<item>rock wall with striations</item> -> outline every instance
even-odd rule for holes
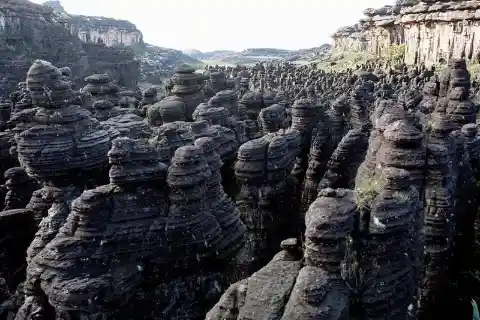
[[[332,35],[333,41],[333,48],[343,51],[349,50],[370,52],[379,56],[383,56],[391,45],[403,42],[403,32],[402,27],[396,24],[397,15],[400,13],[401,7],[397,6],[386,6],[379,9],[368,9],[364,10],[365,17],[353,26],[343,27],[339,29]]]
[[[56,0],[54,1],[46,1],[43,5],[44,7],[48,7],[54,10],[58,20],[62,21],[71,34],[76,36],[84,42],[88,42],[97,43],[99,38],[108,46],[113,46],[122,45],[129,46],[143,43],[143,36],[141,31],[131,22],[124,20],[119,20],[111,18],[76,15],[68,14],[62,6],[60,1]]]
[[[350,50],[365,51],[381,56],[385,55],[390,45],[405,45],[405,63],[410,64],[423,63],[428,66],[435,64],[443,60],[447,61],[457,58],[463,58],[477,61],[480,56],[480,1],[439,1],[425,0],[421,2],[417,0],[399,0],[394,6],[385,6],[379,9],[368,9],[364,10],[365,18],[354,26],[341,28],[332,35],[333,41],[333,48],[340,51]]]
[[[139,64],[133,52],[127,48],[111,48],[102,43],[85,43],[67,30],[59,15],[50,8],[24,0],[1,0],[0,5],[0,95],[4,92],[9,92],[19,81],[30,65],[34,60],[39,59],[51,61],[57,65],[70,67],[73,72],[79,78],[73,79],[81,85],[83,78],[93,73],[107,73],[122,86],[135,87],[138,80],[140,71]]]
[[[153,84],[160,84],[167,78],[171,76],[175,67],[183,63],[195,65],[201,65],[201,63],[177,50],[155,46],[144,42],[142,33],[132,22],[110,18],[78,15],[74,15],[69,13],[64,9],[59,0],[51,0],[43,3],[42,6],[53,10],[55,18],[71,35],[76,37],[88,46],[96,47],[97,43],[101,42],[108,48],[115,48],[126,51],[131,50],[139,64],[140,70],[140,74],[139,78],[134,78],[142,82],[147,82]],[[102,68],[93,71],[95,73],[103,73]],[[128,70],[129,68],[122,67],[122,70]]]

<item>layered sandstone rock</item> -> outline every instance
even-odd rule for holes
[[[107,46],[114,46],[122,44],[128,46],[136,44],[143,43],[143,36],[140,30],[137,29],[135,25],[128,21],[101,17],[94,17],[68,14],[58,0],[44,2],[43,7],[53,10],[57,19],[61,18],[66,28],[71,34],[76,36],[84,42],[89,42],[96,43],[98,39],[102,39]]]
[[[333,47],[336,49],[345,50],[368,51],[380,55],[384,54],[387,49],[392,45],[403,41],[403,31],[401,27],[395,24],[397,15],[400,12],[399,7],[386,6],[379,9],[373,9],[371,8],[364,10],[365,17],[357,24],[353,26],[339,28],[332,36],[333,40]]]
[[[54,64],[68,66],[77,78],[71,80],[81,83],[84,77],[90,74],[108,72],[116,80],[123,83],[122,78],[131,85],[138,80],[139,67],[133,56],[128,54],[125,49],[107,47],[103,49],[95,47],[96,42],[103,39],[99,38],[93,43],[84,43],[67,29],[65,19],[50,8],[27,1],[15,0],[5,0],[0,3],[0,18],[2,22],[0,29],[0,41],[2,49],[2,56],[0,60],[1,70],[0,79],[4,79],[5,85],[14,84],[24,75],[35,58],[50,61]],[[123,66],[119,68],[111,62],[120,60]]]
[[[478,60],[479,43],[475,40],[480,32],[479,16],[480,3],[476,1],[426,1],[422,2],[416,1],[399,1],[393,6],[388,6],[378,9],[368,9],[364,11],[365,17],[355,26],[341,28],[332,35],[334,48],[341,51],[349,50],[364,51],[379,55],[387,55],[387,52],[392,45],[405,45],[405,62],[408,64],[423,63],[427,65],[437,64],[441,59],[447,61],[451,59],[464,57],[469,60]]]

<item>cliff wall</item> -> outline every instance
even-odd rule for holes
[[[33,60],[38,59],[48,60],[59,66],[69,66],[77,77],[77,82],[81,85],[84,77],[97,72],[107,72],[122,85],[134,88],[140,76],[140,68],[139,63],[132,51],[125,48],[110,48],[101,43],[85,43],[66,29],[65,23],[52,9],[24,0],[0,0],[0,95],[3,95],[14,87],[16,83],[24,79],[25,74]]]
[[[142,32],[132,23],[128,21],[109,18],[68,14],[59,1],[48,1],[43,3],[43,6],[53,10],[57,21],[62,24],[71,35],[76,37],[86,44],[92,50],[106,51],[97,42],[103,42],[104,46],[120,50],[125,49],[125,51],[130,48],[140,65],[140,77],[137,79],[142,82],[148,82],[152,84],[160,84],[162,80],[171,76],[175,67],[182,63],[188,63],[194,65],[201,63],[177,50],[155,46],[144,43]],[[107,62],[101,64],[98,70],[108,70],[118,56],[113,55]],[[125,69],[126,72],[131,69],[127,66],[122,66],[117,68],[119,70]],[[129,77],[122,76],[122,80]]]
[[[408,64],[423,63],[428,66],[443,60],[447,61],[453,58],[463,57],[470,60],[478,59],[480,54],[480,1],[451,1],[447,2],[426,0],[420,3],[414,0],[403,0],[392,6],[388,6],[378,9],[368,9],[364,11],[365,17],[356,26],[340,28],[333,36],[333,49],[343,51],[352,50],[369,52],[383,57],[392,45],[405,45],[405,62]]]
[[[58,20],[62,22],[72,35],[76,36],[84,42],[96,43],[100,39],[108,46],[112,46],[123,45],[128,46],[137,45],[143,43],[143,36],[140,30],[132,23],[128,21],[102,17],[85,16],[68,14],[59,1],[48,1],[42,4],[45,6],[54,10]]]
[[[142,33],[130,22],[121,20],[109,19],[98,17],[71,16],[71,19],[67,22],[68,28],[72,34],[77,35],[83,42],[97,42],[100,38],[108,46],[124,45],[129,46],[142,43],[143,39]]]

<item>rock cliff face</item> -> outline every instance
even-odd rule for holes
[[[200,62],[182,53],[181,51],[167,48],[159,47],[144,43],[142,32],[132,23],[128,21],[102,17],[97,17],[68,14],[58,0],[43,2],[43,7],[54,10],[55,19],[60,22],[71,35],[76,37],[86,44],[96,46],[97,42],[102,41],[107,47],[116,48],[124,48],[131,49],[140,67],[138,80],[141,82],[147,82],[153,84],[160,84],[165,79],[172,75],[174,68],[178,65],[185,63],[195,65],[200,64]],[[95,73],[104,72],[98,69]]]
[[[401,26],[395,24],[396,20],[396,13],[398,10],[392,7],[387,9],[383,8],[378,10],[372,11],[365,10],[366,17],[357,24],[353,26],[344,27],[337,30],[333,36],[333,48],[343,50],[366,51],[382,56],[391,45],[396,44],[403,43],[403,31]]]
[[[364,13],[366,17],[354,26],[341,28],[333,35],[333,48],[340,50],[352,50],[365,51],[379,55],[385,55],[389,47],[394,44],[401,44],[405,46],[405,60],[406,64],[424,63],[428,66],[443,60],[447,61],[451,59],[464,57],[469,60],[478,60],[480,53],[480,1],[424,1],[420,3],[416,0],[400,0],[393,6],[388,6],[378,9],[366,9]]]
[[[23,73],[27,70],[29,65],[36,59],[42,59],[51,61],[58,65],[70,67],[77,78],[72,79],[81,84],[85,77],[93,73],[107,73],[121,85],[132,87],[136,85],[139,77],[139,64],[132,51],[127,48],[111,48],[102,43],[84,43],[76,36],[70,33],[60,15],[55,12],[50,8],[36,4],[26,0],[1,0],[0,5],[0,68],[1,92],[9,92],[21,78]]]
[[[135,25],[128,21],[102,17],[96,17],[68,14],[62,6],[60,1],[48,1],[42,4],[54,10],[58,20],[62,21],[71,34],[78,37],[84,42],[89,42],[96,43],[100,38],[108,46],[124,45],[129,46],[136,44],[143,43],[143,37],[141,31],[137,29]]]

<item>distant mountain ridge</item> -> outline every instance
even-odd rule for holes
[[[213,62],[233,64],[253,64],[261,61],[270,60],[284,60],[294,62],[296,61],[301,62],[306,62],[321,57],[329,52],[332,47],[328,44],[324,44],[318,47],[296,50],[291,50],[275,48],[250,48],[242,51],[222,50],[218,50],[207,52],[203,52],[196,49],[192,49],[184,50],[183,53],[195,59],[207,62]]]

